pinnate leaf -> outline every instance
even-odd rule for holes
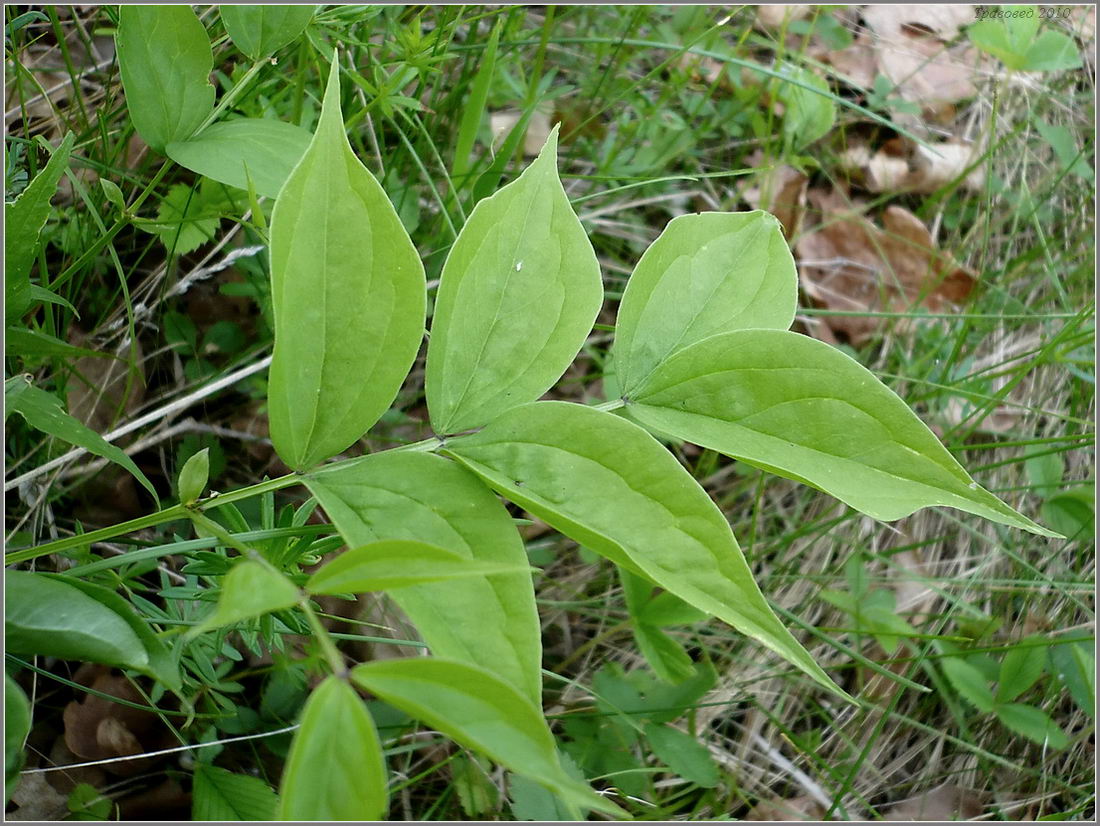
[[[487,756],[509,769],[537,782],[571,802],[611,814],[622,814],[620,809],[568,775],[561,766],[554,741],[540,710],[514,688],[483,669],[465,663],[432,658],[418,657],[398,660],[377,661],[357,666],[352,673],[352,679],[387,702],[424,722],[458,742]]]
[[[776,617],[762,595],[721,511],[669,452],[642,429],[617,416],[584,406],[560,402],[535,402],[507,412],[475,434],[451,440],[447,452],[479,475],[491,487],[581,544],[642,575],[696,607],[718,617],[775,651],[828,689],[842,693]]]
[[[502,574],[525,574],[530,569],[469,558],[461,554],[422,542],[410,540],[381,540],[344,552],[326,564],[310,577],[305,590],[315,594],[355,593],[403,588],[425,583]]]
[[[389,595],[413,622],[435,655],[477,664],[516,686],[533,704],[541,705],[541,631],[526,553],[505,507],[474,475],[443,457],[416,452],[379,453],[331,470],[319,470],[303,479],[351,548],[382,540],[415,540],[448,550],[472,561],[503,566],[523,571],[416,585],[395,590]]]
[[[281,191],[274,208],[271,227],[272,300],[275,320],[275,345],[269,380],[269,410],[272,439],[280,457],[294,469],[307,469],[349,447],[371,427],[392,402],[417,353],[424,328],[426,294],[423,265],[384,190],[353,153],[346,136],[340,109],[339,66],[333,61],[318,127],[310,146]]]
[[[629,396],[668,356],[711,335],[743,328],[788,328],[793,321],[797,299],[797,279],[794,261],[777,220],[770,214],[758,211],[741,213],[705,213],[675,217],[642,256],[628,282],[619,308],[614,348],[617,377],[625,395]]]
[[[482,425],[504,410],[538,398],[556,382],[574,358],[591,330],[604,296],[596,254],[561,185],[556,168],[557,131],[556,127],[538,156],[519,178],[477,204],[451,249],[442,271],[426,362],[426,395],[434,431],[445,435]]]
[[[151,148],[162,154],[169,143],[191,137],[212,111],[215,91],[209,80],[213,65],[212,51],[206,30],[189,5],[131,5],[125,4],[120,7],[116,43],[120,70],[128,111],[137,131]]]
[[[331,675],[315,689],[307,701],[287,759],[280,789],[278,820],[306,820],[365,821],[382,819],[388,804],[387,782],[381,747],[373,721],[363,702],[349,683]]]
[[[1048,536],[1057,536],[1033,522],[978,485],[900,398],[861,365],[836,349],[808,337],[782,330],[743,330],[713,336],[679,352],[660,365],[627,405],[628,416],[645,426],[712,449],[765,470],[809,484],[880,520],[896,520],[929,505],[954,507],[1000,523]]]

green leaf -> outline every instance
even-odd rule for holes
[[[52,154],[48,162],[13,203],[4,205],[5,293],[5,321],[9,323],[23,316],[33,301],[29,276],[34,259],[39,235],[49,216],[51,207],[50,202],[56,191],[59,180],[67,168],[75,136],[71,131]]]
[[[465,663],[434,658],[418,657],[398,660],[376,661],[358,666],[352,672],[352,679],[387,702],[426,723],[461,744],[482,753],[509,769],[537,782],[571,802],[614,815],[624,814],[620,809],[568,775],[560,764],[554,740],[540,710],[514,688],[485,670]]]
[[[783,118],[783,132],[786,142],[796,150],[801,150],[818,139],[829,133],[836,121],[836,110],[827,81],[804,69],[783,63],[778,69],[780,73],[801,85],[789,82],[780,84],[776,97],[786,106]],[[811,91],[807,86],[820,92]]]
[[[617,416],[580,405],[561,402],[536,402],[508,411],[477,433],[450,441],[448,451],[493,488],[581,544],[644,576],[687,602],[718,617],[777,652],[823,686],[844,695],[774,615],[760,591],[723,514],[675,458],[644,430]]]
[[[1040,119],[1034,119],[1033,123],[1043,138],[1052,148],[1059,164],[1073,174],[1087,181],[1092,181],[1095,174],[1087,159],[1088,155],[1079,151],[1074,132],[1062,125],[1051,125]]]
[[[66,584],[73,587],[110,610],[123,619],[141,642],[148,658],[148,667],[138,669],[158,680],[168,688],[178,693],[182,687],[182,680],[178,664],[174,656],[165,646],[143,617],[138,615],[130,604],[118,594],[104,587],[77,578],[54,574],[40,574],[44,576]]]
[[[207,31],[189,6],[153,5],[121,5],[116,45],[126,104],[135,128],[148,145],[162,154],[169,143],[191,137],[212,111],[215,91],[208,79],[214,65]]]
[[[1036,72],[1070,70],[1081,67],[1082,61],[1077,45],[1067,34],[1052,30],[1046,30],[1041,33],[1027,49],[1021,67],[1025,71]]]
[[[525,569],[522,573],[499,574],[417,585],[396,590],[389,595],[410,618],[435,655],[478,664],[515,685],[535,704],[541,705],[541,631],[526,553],[506,508],[472,473],[441,457],[418,452],[379,453],[333,470],[321,470],[303,479],[349,546],[355,547],[384,539],[413,540],[439,547],[478,562]]]
[[[694,663],[681,645],[655,626],[644,623],[637,623],[634,627],[634,636],[640,651],[657,676],[670,683],[677,683],[691,677],[694,672]]]
[[[19,777],[19,772],[25,761],[23,750],[26,739],[31,729],[32,711],[29,701],[24,692],[11,676],[5,673],[4,729],[5,749],[5,801],[9,800]]]
[[[808,337],[781,330],[745,330],[712,336],[672,356],[657,369],[625,409],[630,417],[646,426],[717,451],[760,468],[810,485],[879,520],[892,521],[929,506],[949,506],[1041,535],[1058,536],[1021,515],[978,485],[904,402],[861,365],[838,350]]]
[[[189,505],[195,502],[202,494],[208,484],[210,463],[209,456],[209,448],[204,448],[190,456],[179,473],[178,478],[177,489],[180,501],[185,505]]]
[[[1069,692],[1078,706],[1091,717],[1095,718],[1096,694],[1095,689],[1096,669],[1095,658],[1092,646],[1085,642],[1063,642],[1056,639],[1049,649],[1052,671]]]
[[[231,772],[219,767],[198,763],[195,768],[192,790],[192,819],[198,821],[271,821],[274,817],[278,800],[273,790],[260,778]]]
[[[306,590],[315,594],[340,594],[397,589],[424,583],[501,574],[529,573],[529,568],[472,559],[459,553],[418,541],[408,540],[382,540],[342,553],[313,574],[306,586]]]
[[[126,208],[125,198],[120,188],[113,182],[105,178],[100,178],[99,183],[106,199],[121,212],[125,212]]]
[[[148,654],[142,642],[126,620],[69,582],[28,572],[8,570],[5,579],[5,634],[7,652],[19,655],[43,655],[84,662],[94,662],[147,671],[150,664]]]
[[[1063,478],[1064,466],[1062,455],[1058,453],[1042,453],[1024,459],[1024,469],[1029,481],[1038,488],[1037,494],[1045,498],[1055,493]]]
[[[214,180],[247,191],[250,177],[257,194],[273,198],[277,197],[293,170],[309,147],[312,136],[307,130],[293,124],[270,119],[241,118],[213,124],[189,139],[170,143],[166,148],[167,155],[182,166]],[[247,10],[261,7],[221,6],[223,14],[230,9]],[[303,7],[285,6],[280,8],[294,9]]]
[[[788,328],[794,319],[798,287],[794,261],[776,218],[768,213],[758,211],[741,213],[705,213],[675,217],[642,256],[628,282],[619,309],[615,335],[614,354],[617,375],[624,395],[632,398],[634,392],[660,364],[672,354],[713,334],[746,328]]]
[[[348,682],[331,675],[315,689],[307,701],[302,714],[301,725],[292,742],[281,783],[278,820],[345,820],[358,821],[381,820],[388,806],[387,780],[381,747],[373,721],[363,702]]]
[[[301,593],[288,578],[266,564],[250,560],[244,560],[233,567],[223,580],[221,593],[215,611],[187,634],[191,638],[210,630],[257,617],[270,612],[286,609],[298,604]]]
[[[30,384],[29,376],[24,374],[10,378],[5,383],[5,415],[15,412],[20,414],[31,427],[69,443],[83,448],[96,455],[114,462],[127,470],[157,499],[156,489],[130,458],[118,447],[105,441],[102,437],[68,414],[61,407],[61,402],[57,397]]]
[[[345,133],[340,108],[339,65],[333,61],[318,127],[310,146],[278,196],[271,223],[272,300],[275,319],[275,345],[269,380],[269,410],[272,439],[281,458],[294,469],[307,469],[345,449],[363,436],[393,401],[417,353],[424,328],[426,291],[423,267],[416,250],[381,186],[353,154]]]
[[[692,606],[673,594],[666,591],[655,596],[643,607],[639,614],[639,619],[645,623],[660,627],[690,625],[704,621],[708,618],[707,614]]]
[[[950,656],[943,658],[940,662],[943,672],[960,696],[980,711],[987,712],[992,711],[995,705],[994,696],[981,672],[961,657]]]
[[[707,748],[691,735],[665,724],[648,723],[645,727],[645,734],[656,756],[670,769],[681,777],[705,788],[712,788],[718,785],[719,777],[718,768]]]
[[[299,37],[313,18],[316,7],[311,5],[300,6],[288,5],[221,5],[220,9],[221,19],[234,45],[253,60],[268,56]]]
[[[503,23],[498,21],[491,33],[480,61],[478,71],[471,88],[470,95],[463,109],[455,151],[452,169],[452,177],[460,188],[465,187],[468,182],[464,179],[471,169],[470,155],[485,112],[490,88],[494,73],[500,33]]]
[[[1045,669],[1048,642],[1045,638],[1032,636],[1022,639],[1018,645],[1006,653],[1001,663],[995,699],[997,703],[1011,702],[1019,697],[1040,679]]]
[[[487,775],[488,762],[481,759],[473,759],[464,755],[460,755],[451,761],[452,781],[457,792],[462,809],[468,818],[476,819],[481,815],[495,808],[499,799],[499,792],[496,786]]]
[[[176,255],[184,255],[213,240],[218,230],[225,201],[222,194],[213,190],[209,181],[205,181],[197,188],[187,184],[176,184],[171,187],[158,206],[156,220],[143,220],[134,223],[139,228],[156,235],[167,250]]]
[[[516,180],[477,204],[451,249],[442,271],[426,362],[426,394],[433,428],[441,435],[483,425],[504,410],[539,397],[554,384],[575,357],[591,329],[604,298],[599,266],[588,237],[573,211],[558,176],[556,166],[557,131],[555,127],[537,158]]]
[[[996,706],[995,710],[997,717],[1007,727],[1038,744],[1057,750],[1063,749],[1069,745],[1069,739],[1059,726],[1044,712],[1039,708],[1017,703]]]
[[[43,332],[15,326],[8,326],[5,335],[5,355],[14,355],[38,357],[57,357],[74,359],[83,357],[102,358],[112,358],[112,354],[74,346]]]
[[[1094,484],[1087,485],[1058,493],[1050,497],[1042,505],[1041,514],[1055,529],[1070,539],[1088,538],[1093,536],[1095,520],[1095,503]]]

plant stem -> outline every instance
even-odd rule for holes
[[[299,604],[303,611],[333,673],[340,677],[346,677],[347,669],[343,658],[328,631],[324,626],[316,612],[310,604],[308,595],[303,594]]]
[[[51,554],[59,553],[114,538],[121,535],[191,516],[195,513],[207,510],[272,491],[294,486],[302,482],[302,473],[292,473],[225,493],[214,493],[204,499],[198,501],[190,508],[176,505],[139,518],[90,532],[69,537],[34,547],[11,552],[5,555],[4,565],[9,565],[27,561]],[[403,445],[381,452],[418,451],[434,451],[443,444],[437,436],[417,442]],[[368,457],[354,457],[329,464],[317,469],[327,472],[350,466],[363,461]]]

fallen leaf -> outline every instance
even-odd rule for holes
[[[552,112],[539,107],[532,115],[528,122],[523,144],[524,157],[536,157],[548,138],[552,125],[551,120]],[[490,113],[490,126],[493,150],[498,150],[512,129],[520,121],[521,113],[516,110],[506,110]]]
[[[863,88],[871,88],[878,73],[878,54],[872,39],[867,33],[861,32],[848,47],[841,50],[828,50],[822,56],[822,60],[832,66],[845,79],[855,86]]]
[[[809,821],[822,820],[825,814],[825,809],[819,802],[808,796],[798,796],[793,798],[785,799],[774,798],[757,803],[742,819],[748,821]]]
[[[888,821],[950,821],[974,819],[983,813],[983,807],[976,793],[958,786],[947,783],[895,804],[886,812],[884,819]]]
[[[881,37],[891,37],[907,31],[917,34],[933,34],[943,41],[953,40],[960,32],[961,27],[973,23],[977,18],[975,6],[963,4],[903,4],[899,5],[875,4],[863,6],[861,13],[864,21],[873,32]]]
[[[780,29],[784,23],[788,23],[808,17],[814,7],[809,5],[771,4],[757,6],[756,19],[765,29]]]
[[[929,231],[916,216],[899,206],[889,206],[883,214],[881,229],[853,208],[849,199],[838,191],[812,191],[807,195],[810,204],[820,217],[820,223],[805,233],[796,245],[802,287],[808,297],[824,308],[850,312],[908,312],[919,306],[931,312],[943,312],[967,299],[975,283],[973,274],[936,249]],[[882,322],[873,316],[826,316],[826,325],[857,348],[872,337]]]
[[[952,141],[925,145],[904,141],[892,140],[874,153],[864,143],[855,143],[840,154],[840,167],[851,176],[851,180],[872,193],[905,193],[929,194],[961,178],[961,188],[971,191],[980,191],[985,183],[984,166],[975,163],[976,155],[973,147]]]
[[[85,760],[100,760],[134,755],[165,748],[174,742],[171,733],[155,713],[117,703],[91,693],[81,701],[70,702],[63,711],[65,743],[73,754]],[[78,681],[98,692],[133,703],[145,705],[147,701],[128,679],[108,668],[100,666],[82,666]],[[149,769],[152,759],[136,759],[104,764],[103,769],[115,775],[130,776]]]
[[[761,209],[772,213],[780,222],[784,230],[784,234],[788,239],[797,236],[805,206],[808,178],[805,174],[787,165],[781,165],[761,172],[756,178],[753,186],[744,192],[742,196],[753,209]],[[756,165],[761,161],[758,153],[749,159],[749,165]]]

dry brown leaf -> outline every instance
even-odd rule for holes
[[[884,819],[888,821],[946,821],[969,820],[977,817],[982,814],[983,807],[979,798],[975,792],[952,784],[944,784],[935,788],[893,805],[886,813]]]
[[[90,694],[81,701],[70,702],[63,711],[65,743],[73,754],[85,760],[99,760],[134,755],[166,747],[172,743],[171,734],[157,715],[145,710],[112,702],[100,696]],[[146,704],[145,700],[128,679],[102,666],[81,667],[77,681],[90,686],[95,691],[133,703]],[[105,764],[103,769],[116,775],[130,776],[149,769],[150,759],[137,759]]]
[[[742,197],[753,209],[762,209],[772,213],[780,222],[788,239],[797,236],[805,206],[808,176],[790,166],[782,165],[765,171],[758,175],[754,186],[744,192]],[[749,164],[759,163],[759,152],[755,162],[750,157]]]
[[[523,144],[523,152],[526,157],[536,157],[545,143],[552,128],[551,117],[553,112],[543,109],[536,109],[528,122]],[[490,113],[490,126],[493,150],[499,150],[511,130],[520,121],[521,113],[515,109]]]
[[[780,29],[784,23],[788,23],[808,17],[814,7],[809,5],[771,4],[757,6],[756,19],[765,29]]]
[[[946,255],[936,250],[930,234],[919,218],[901,207],[891,206],[885,210],[880,228],[851,208],[846,198],[838,192],[810,191],[808,201],[820,216],[820,224],[801,238],[796,246],[802,286],[808,297],[827,309],[855,312],[906,312],[919,305],[932,312],[943,312],[967,299],[975,283],[973,275]],[[832,331],[845,337],[854,347],[865,343],[880,326],[880,318],[855,316],[835,316],[824,319]]]
[[[809,821],[822,820],[825,814],[825,809],[819,802],[808,796],[798,796],[793,798],[785,799],[776,798],[762,801],[755,805],[742,819],[748,821]]]
[[[891,193],[914,192],[920,194],[929,194],[962,177],[961,188],[971,191],[980,191],[985,182],[984,169],[981,165],[974,166],[975,148],[956,142],[946,142],[924,146],[901,140],[895,147],[889,142],[874,154],[865,144],[856,144],[847,148],[840,156],[841,168],[851,176],[852,180],[873,193]]]
[[[856,86],[864,88],[871,88],[878,73],[878,55],[872,40],[866,33],[861,32],[849,46],[841,50],[832,50],[825,52],[822,59],[831,65],[843,77]]]
[[[973,23],[977,18],[975,6],[962,4],[876,4],[863,6],[861,14],[868,27],[880,37],[891,37],[907,31],[917,34],[930,33],[945,41],[951,41],[959,34],[961,27]]]

